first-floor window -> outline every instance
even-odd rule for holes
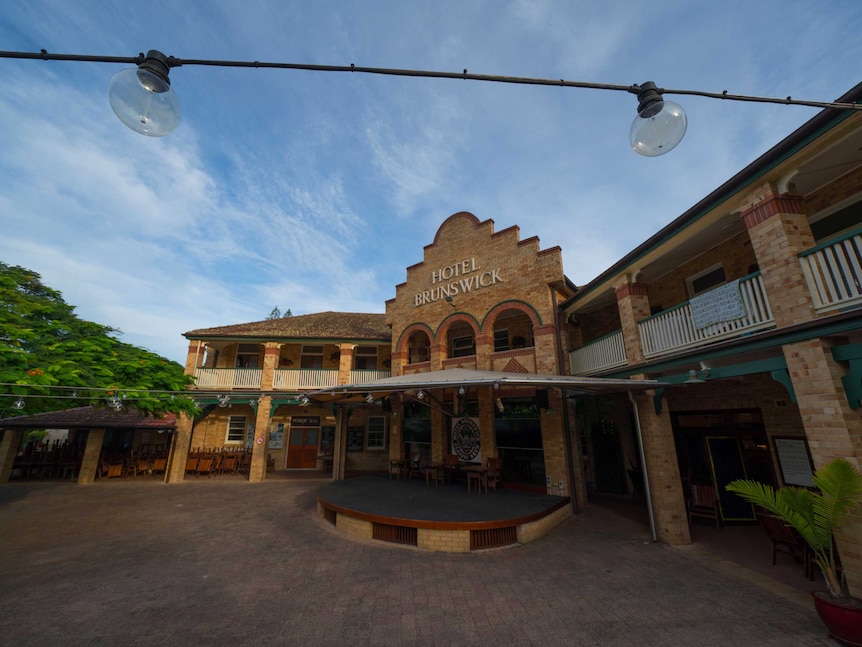
[[[226,439],[226,442],[231,443],[239,443],[244,442],[246,430],[246,416],[230,416],[228,420],[228,427]]]
[[[367,441],[366,450],[384,450],[386,447],[386,431],[385,424],[386,418],[383,416],[373,416],[368,418],[367,423],[367,430],[366,437]]]

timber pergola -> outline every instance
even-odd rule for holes
[[[77,481],[78,484],[88,484],[94,482],[106,430],[120,430],[170,432],[176,429],[177,421],[175,414],[168,414],[158,417],[127,409],[118,411],[108,408],[87,406],[23,416],[0,419],[0,430],[3,434],[0,444],[0,483],[7,483],[11,475],[21,440],[26,431],[52,429],[85,430],[89,432]],[[173,454],[173,447],[169,447],[171,458]]]

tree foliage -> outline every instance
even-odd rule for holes
[[[155,414],[166,411],[191,413],[198,407],[193,400],[179,393],[192,385],[192,378],[185,375],[182,366],[145,349],[122,342],[115,337],[121,332],[111,327],[79,319],[71,305],[65,303],[60,292],[42,284],[39,274],[19,266],[11,266],[0,262],[0,395],[0,417],[30,414],[104,402],[111,393],[119,394],[127,405]],[[18,411],[11,406],[15,398],[8,395],[25,395],[25,409]]]

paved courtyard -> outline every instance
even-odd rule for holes
[[[235,481],[200,481],[171,485],[139,480],[80,486],[53,483],[0,485],[0,643],[7,645],[449,645],[463,647],[486,645],[670,645],[831,645],[807,595],[776,584],[769,589],[757,578],[693,547],[674,549],[651,542],[643,527],[596,505],[530,545],[472,554],[451,555],[346,539],[315,515],[315,493],[325,480],[281,480],[257,484]]]

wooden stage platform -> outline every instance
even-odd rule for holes
[[[448,485],[426,485],[425,479],[404,480],[390,479],[385,474],[358,477],[330,483],[321,487],[318,493],[318,510],[321,516],[347,535],[363,539],[374,539],[439,551],[459,552],[527,543],[545,534],[571,515],[570,498],[527,491],[500,489],[486,493],[468,492],[465,483],[456,481]]]

